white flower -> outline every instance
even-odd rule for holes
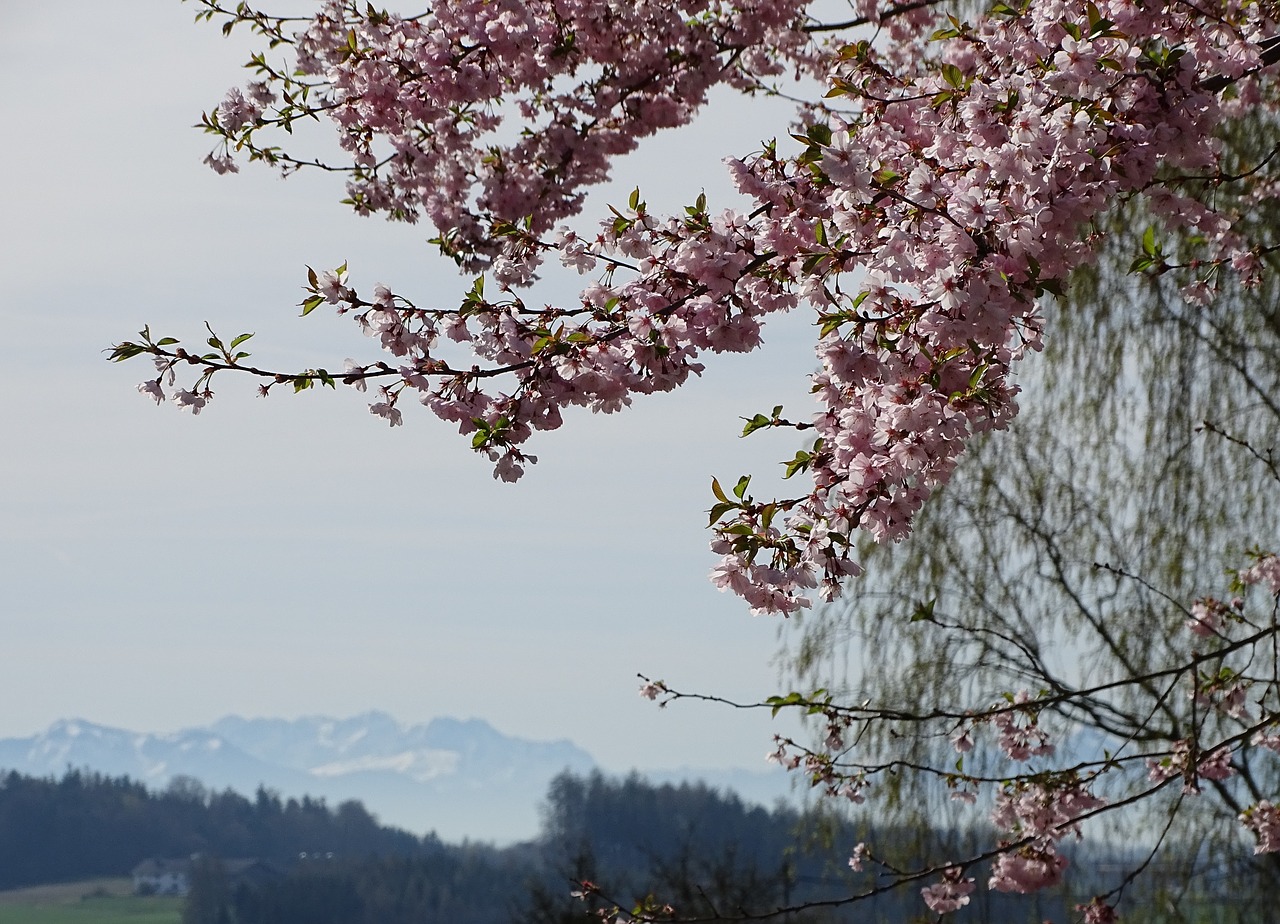
[[[193,415],[198,415],[212,396],[211,392],[198,393],[180,388],[174,395],[175,404],[182,409],[190,409]]]
[[[137,385],[137,390],[142,394],[152,397],[158,405],[166,399],[166,397],[161,387],[160,379],[144,381]]]

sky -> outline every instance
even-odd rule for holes
[[[3,121],[0,300],[0,577],[0,737],[27,736],[69,716],[146,732],[200,726],[222,716],[346,716],[377,708],[409,724],[444,716],[484,718],[506,734],[538,739],[572,738],[609,770],[762,766],[775,726],[766,713],[684,704],[662,710],[637,696],[638,671],[682,689],[754,701],[779,691],[777,619],[750,616],[744,604],[708,583],[710,477],[771,476],[798,447],[783,435],[739,439],[743,418],[779,405],[807,414],[813,330],[800,314],[766,329],[763,353],[710,359],[703,378],[673,394],[644,398],[620,415],[577,414],[529,447],[542,460],[515,486],[498,482],[455,430],[416,406],[391,430],[352,389],[256,397],[254,383],[219,376],[214,400],[198,418],[135,392],[151,368],[142,361],[108,364],[105,350],[142,329],[199,342],[206,320],[224,337],[254,330],[253,359],[266,367],[305,368],[381,358],[353,323],[323,310],[298,318],[307,265],[328,269],[346,261],[357,289],[384,282],[415,300],[455,303],[469,286],[424,243],[431,230],[350,215],[339,180],[316,172],[283,179],[258,164],[221,178],[200,162],[212,145],[192,125],[245,78],[253,36],[193,23],[195,6],[173,1],[7,3],[0,41],[0,117]],[[652,212],[677,209],[705,189],[712,204],[732,202],[720,160],[787,131],[787,108],[718,97],[696,126],[652,140],[616,167],[614,182],[593,194],[585,212],[598,217],[639,183]],[[577,278],[555,283],[551,296],[571,297]]]

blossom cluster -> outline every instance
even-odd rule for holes
[[[261,128],[288,124],[306,114],[322,113],[337,125],[339,142],[352,161],[347,200],[358,212],[414,222],[425,216],[441,233],[440,246],[472,271],[490,265],[503,250],[493,225],[528,220],[533,233],[541,234],[581,208],[584,188],[607,178],[612,159],[633,150],[644,136],[689,122],[718,83],[749,92],[786,67],[810,68],[817,58],[806,33],[797,28],[804,3],[794,0],[692,0],[603,4],[589,0],[451,0],[415,17],[379,11],[349,0],[326,0],[304,30],[272,37],[294,48],[294,65],[286,70],[257,59],[264,80],[251,85],[249,95],[231,89],[207,125],[223,138],[223,151],[246,150],[291,171],[299,161],[256,141]],[[520,130],[512,141],[511,122]]]
[[[946,870],[941,881],[921,889],[923,899],[931,911],[940,914],[950,913],[968,904],[970,900],[969,896],[975,889],[975,880],[971,877],[967,878],[963,877],[963,870],[957,867],[953,867]]]
[[[864,43],[848,47],[831,74],[834,95],[856,101],[857,112],[810,133],[806,155],[783,159],[773,151],[737,165],[740,186],[779,217],[769,239],[822,321],[814,389],[825,408],[812,421],[819,441],[803,462],[815,481],[812,494],[792,504],[782,531],[764,521],[768,504],[735,513],[716,545],[730,547],[716,577],[730,574],[758,610],[786,612],[809,602],[802,592],[819,584],[828,599],[848,569],[849,538],[855,527],[882,541],[901,538],[929,493],[947,480],[966,441],[975,433],[1004,426],[1016,411],[1016,389],[1007,378],[1016,360],[1041,345],[1037,296],[1057,290],[1096,243],[1087,230],[1110,202],[1145,191],[1172,226],[1194,226],[1215,242],[1211,259],[1242,248],[1228,217],[1155,184],[1162,170],[1213,170],[1218,148],[1212,131],[1222,108],[1201,84],[1210,75],[1242,76],[1260,63],[1259,43],[1274,27],[1268,22],[1223,19],[1207,30],[1179,8],[1116,2],[1083,8],[1049,2],[942,31],[941,51],[899,41],[887,55]],[[868,269],[861,283],[846,292],[841,274],[855,266]],[[754,561],[761,546],[774,552],[767,565]],[[817,228],[818,246],[803,238]]]
[[[1148,763],[1150,780],[1157,782],[1178,777],[1185,778],[1184,792],[1191,794],[1199,791],[1197,779],[1201,778],[1218,781],[1228,778],[1235,772],[1231,765],[1232,753],[1230,747],[1221,747],[1196,762],[1192,772],[1192,741],[1183,739],[1176,742],[1170,755],[1159,760],[1152,759]]]
[[[909,710],[841,704],[827,690],[770,697],[763,705],[775,711],[793,707],[815,721],[814,740],[808,747],[778,734],[768,759],[803,775],[820,794],[860,804],[875,796],[875,777],[910,772],[933,777],[957,802],[989,805],[997,842],[995,849],[955,862],[952,858],[912,874],[896,869],[859,843],[847,861],[852,872],[865,872],[868,861],[904,881],[940,876],[921,888],[921,897],[932,912],[945,915],[966,906],[979,883],[973,867],[991,858],[985,888],[998,892],[1031,893],[1062,884],[1070,864],[1061,843],[1082,837],[1086,821],[1158,795],[1180,779],[1182,796],[1200,796],[1202,780],[1221,786],[1248,768],[1252,779],[1264,779],[1249,762],[1280,754],[1280,716],[1273,703],[1280,681],[1264,677],[1257,669],[1258,646],[1270,646],[1277,630],[1275,622],[1260,625],[1242,597],[1225,604],[1205,597],[1192,606],[1192,634],[1217,638],[1221,643],[1200,651],[1184,636],[1186,662],[1085,690],[1012,691],[983,708],[961,711],[955,702],[939,709],[920,702]],[[1162,698],[1189,679],[1187,736],[1161,742],[1157,734],[1141,744],[1117,739],[1098,756],[1084,759],[1069,739],[1060,750],[1045,723],[1071,728],[1079,705],[1122,686],[1156,686]],[[1280,852],[1280,811],[1271,800],[1261,799],[1238,814],[1240,822],[1256,839],[1255,853]],[[960,758],[953,763],[927,744],[924,757],[862,752],[866,740],[875,738],[877,753],[886,738],[867,734],[876,723],[888,725],[888,741],[948,742]],[[1124,885],[1077,908],[1086,923],[1118,921],[1115,900]],[[1233,586],[1266,583],[1275,556],[1254,551],[1250,568],[1237,572]],[[670,702],[684,695],[664,684],[645,682],[640,695]],[[985,740],[978,732],[985,726],[995,733]],[[1196,632],[1209,620],[1212,632]]]
[[[1011,842],[1024,842],[1019,848],[1001,853],[994,864],[988,887],[999,891],[1025,893],[1037,891],[1057,883],[1068,864],[1066,858],[1057,852],[1056,845],[1066,834],[1081,835],[1076,818],[1106,804],[1104,800],[1095,796],[1082,783],[1064,779],[1053,784],[1020,781],[1006,787],[998,794],[993,820],[998,828],[1007,833]]]
[[[1239,572],[1238,577],[1243,585],[1263,585],[1271,595],[1280,596],[1280,556],[1273,554],[1261,554],[1250,567]]]
[[[602,4],[586,0],[453,0],[412,18],[341,0],[329,0],[294,34],[240,6],[228,22],[251,21],[294,57],[286,67],[255,56],[258,81],[229,93],[204,125],[222,140],[209,162],[224,171],[244,154],[292,170],[309,163],[259,139],[308,115],[331,119],[350,162],[347,200],[359,211],[435,225],[438,245],[467,271],[484,272],[461,305],[421,307],[383,285],[363,299],[339,271],[312,275],[304,313],[325,302],[353,315],[394,361],[351,364],[340,382],[384,379],[369,409],[394,427],[406,392],[467,435],[503,480],[515,480],[533,458],[523,448],[534,432],[558,428],[566,405],[614,413],[638,395],[671,390],[701,372],[703,352],[756,350],[767,316],[807,303],[817,314],[816,412],[809,421],[767,420],[765,426],[794,426],[815,438],[786,468],[812,479],[808,492],[776,500],[721,494],[713,508],[716,585],[741,595],[756,613],[785,613],[837,595],[844,580],[860,571],[852,554],[859,531],[881,542],[901,539],[926,498],[948,478],[969,439],[1012,420],[1018,390],[1009,377],[1019,359],[1042,344],[1038,298],[1057,292],[1097,245],[1092,223],[1116,200],[1141,195],[1168,227],[1194,230],[1204,249],[1192,287],[1207,299],[1225,271],[1256,281],[1260,245],[1243,238],[1235,219],[1245,197],[1197,198],[1178,174],[1212,175],[1221,167],[1215,128],[1259,95],[1276,23],[1261,5],[1104,2],[1004,5],[973,23],[945,18],[928,4],[881,9],[869,0],[858,5],[861,22],[882,22],[874,41],[853,33],[817,43],[800,0],[695,0]],[[827,98],[803,105],[799,150],[776,143],[727,165],[751,209],[715,211],[701,199],[678,217],[654,217],[637,195],[589,232],[559,224],[581,209],[584,188],[605,178],[611,161],[653,132],[688,122],[718,83],[751,93],[786,71],[826,80]],[[525,300],[550,255],[579,274],[597,274],[573,305],[543,307]],[[1167,269],[1159,243],[1146,242],[1153,270]],[[271,377],[298,384],[323,378],[311,371]],[[524,129],[513,142],[503,126],[516,117]],[[1269,195],[1262,175],[1250,178],[1257,195]],[[146,393],[163,398],[159,380]]]
[[[253,57],[254,82],[229,92],[203,123],[219,141],[206,162],[226,174],[247,157],[293,171],[317,163],[265,141],[310,116],[333,123],[345,158],[346,202],[358,212],[435,226],[434,244],[473,279],[460,301],[424,306],[386,283],[358,291],[345,266],[308,272],[303,314],[325,305],[355,321],[381,358],[347,361],[344,371],[279,372],[248,365],[243,335],[200,354],[149,333],[116,347],[113,359],[152,355],[157,376],[138,386],[145,396],[200,413],[212,398],[212,375],[230,369],[261,377],[261,391],[342,384],[370,392],[369,413],[397,427],[414,400],[459,430],[507,482],[522,476],[534,433],[558,429],[573,405],[609,414],[703,373],[706,353],[756,351],[771,315],[805,308],[814,312],[817,409],[798,422],[759,414],[746,429],[793,428],[810,440],[785,466],[804,483],[791,497],[755,498],[746,475],[729,489],[713,481],[714,581],[761,613],[787,614],[835,595],[858,570],[857,540],[899,541],[976,435],[1005,427],[1018,412],[1017,364],[1042,346],[1041,299],[1058,294],[1101,244],[1100,220],[1117,201],[1138,200],[1181,250],[1174,256],[1152,228],[1142,235],[1134,272],[1174,273],[1189,304],[1210,304],[1226,275],[1256,286],[1273,242],[1250,238],[1249,209],[1280,194],[1274,169],[1224,160],[1220,126],[1276,106],[1271,73],[1280,43],[1274,4],[1114,0],[1002,3],[968,22],[926,3],[853,2],[855,21],[830,27],[810,18],[803,0],[448,0],[417,16],[383,12],[353,0],[325,0],[300,29],[250,9],[201,0],[210,15],[254,26],[286,62]],[[1210,651],[1190,653],[1191,703],[1213,706],[1163,747],[1057,770],[1027,767],[1059,756],[1039,718],[1045,708],[1069,715],[1070,690],[1035,697],[1024,691],[977,712],[885,713],[792,696],[768,705],[801,707],[824,722],[814,749],[778,737],[770,756],[829,796],[862,803],[877,773],[932,772],[964,803],[987,787],[1000,836],[987,887],[1027,893],[1058,883],[1068,864],[1058,845],[1104,804],[1096,777],[1135,766],[1149,794],[1180,777],[1191,794],[1201,780],[1226,781],[1251,746],[1280,752],[1275,713],[1250,714],[1245,697],[1261,683],[1208,660],[1232,650],[1252,584],[1280,597],[1280,556],[1260,553],[1237,575],[1239,599],[1195,601],[1184,626]],[[654,132],[688,123],[719,84],[754,94],[787,72],[824,82],[826,96],[803,102],[792,134],[725,163],[747,206],[714,209],[703,195],[676,216],[653,215],[638,190],[606,216],[575,222],[588,187],[607,178],[611,163]],[[860,729],[879,722],[917,723],[960,752],[953,769],[859,758]],[[921,897],[939,915],[964,907],[975,887],[971,860],[934,866]],[[994,779],[963,770],[979,726],[991,725],[1010,774]],[[1239,815],[1261,852],[1280,851],[1280,811],[1263,799]],[[557,307],[532,296],[540,277],[559,268],[585,280],[577,298]],[[1115,910],[1101,897],[1081,909],[1087,922],[1114,921]],[[640,695],[666,704],[681,694],[644,677]],[[849,860],[856,872],[871,855],[860,843]],[[200,377],[181,388],[176,372],[190,365]]]
[[[1258,838],[1254,853],[1267,853],[1280,852],[1280,809],[1267,800],[1263,800],[1240,814],[1240,821]]]

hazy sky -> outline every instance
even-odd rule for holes
[[[297,318],[306,265],[333,267],[346,259],[358,288],[384,281],[418,301],[455,303],[466,287],[424,242],[431,230],[353,217],[341,204],[341,181],[318,173],[283,180],[257,164],[221,178],[200,163],[211,145],[192,125],[245,75],[250,33],[224,40],[216,27],[192,24],[195,6],[172,0],[6,3],[0,53],[3,176],[0,403],[0,542],[0,736],[29,735],[62,716],[149,731],[203,724],[225,714],[288,716],[386,710],[407,723],[442,715],[485,718],[509,735],[574,739],[607,767],[760,766],[774,728],[767,716],[687,705],[663,712],[636,696],[638,670],[684,688],[754,699],[776,692],[776,620],[749,617],[744,605],[708,584],[709,477],[772,472],[797,448],[785,438],[740,440],[741,417],[784,403],[792,413],[808,413],[809,326],[803,316],[766,330],[765,353],[712,360],[702,381],[608,418],[581,412],[530,447],[542,460],[518,485],[499,484],[461,436],[414,405],[391,431],[352,390],[257,398],[249,380],[215,379],[216,398],[198,419],[135,393],[150,366],[106,363],[104,349],[149,324],[155,335],[200,338],[206,319],[225,336],[255,330],[254,359],[265,366],[341,368],[345,356],[368,362],[381,355],[350,321],[322,310]],[[679,208],[705,188],[714,205],[729,197],[719,159],[786,130],[785,107],[760,110],[725,97],[692,131],[658,138],[617,168],[615,184],[592,199],[591,216],[640,183],[652,210]]]

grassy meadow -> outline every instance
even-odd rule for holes
[[[132,881],[126,878],[111,878],[42,886],[0,892],[0,924],[180,924],[182,899],[173,897],[142,897],[132,895]]]

